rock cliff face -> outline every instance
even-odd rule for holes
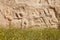
[[[22,28],[29,27],[35,27],[48,28],[48,27],[53,28],[57,28],[60,15],[59,17],[60,13],[60,10],[59,12],[60,8],[59,6],[60,6],[59,2],[60,2],[59,0],[0,0],[0,25],[6,27],[10,26],[11,25],[15,27],[19,27],[17,28],[22,27]]]

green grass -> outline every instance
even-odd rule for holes
[[[60,30],[58,29],[42,29],[44,30],[40,29],[35,29],[37,30],[33,29],[19,29],[21,28],[17,29],[19,28],[15,29],[6,29],[0,28],[0,40],[60,40]]]

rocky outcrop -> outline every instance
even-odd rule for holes
[[[0,0],[0,25],[3,26],[7,26],[7,27],[11,25],[15,27],[19,27],[17,28],[22,27],[22,28],[29,27],[35,27],[48,28],[57,28],[58,24],[57,26],[58,21],[57,17],[58,18],[57,16],[59,12],[60,13],[59,11],[57,11],[60,7],[58,6],[60,5],[56,6],[58,3],[57,4],[56,0]],[[59,7],[59,8],[58,9],[58,7]]]

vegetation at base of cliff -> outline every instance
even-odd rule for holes
[[[0,28],[0,40],[60,40],[60,30],[58,29],[19,29],[21,28],[13,29],[14,28],[6,29]]]

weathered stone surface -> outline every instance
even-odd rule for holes
[[[29,27],[34,26],[32,27],[37,27],[46,28],[50,27],[53,28],[57,28],[58,19],[56,18],[58,14],[59,13],[60,13],[58,10],[59,9],[60,11],[59,7],[60,9],[59,4],[58,2],[57,4],[57,0],[0,0],[0,25],[7,26],[11,25],[15,27],[23,27],[21,28]],[[57,5],[59,6],[56,6]],[[57,15],[56,16],[56,14],[57,14]]]

